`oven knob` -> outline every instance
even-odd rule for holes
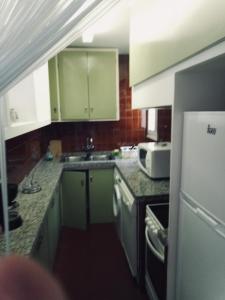
[[[150,227],[150,228],[153,233],[156,229],[155,225],[153,223]]]
[[[157,237],[158,233],[158,229],[154,228],[154,230],[152,231],[154,235],[156,235]]]

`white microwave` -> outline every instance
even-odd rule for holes
[[[170,177],[170,157],[171,143],[167,142],[150,142],[148,143],[142,143],[138,144],[138,162],[139,166],[144,173],[148,176],[153,179],[168,178]]]

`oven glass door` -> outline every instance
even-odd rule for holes
[[[158,299],[161,300],[166,300],[166,295],[167,275],[167,261],[166,257],[167,251],[165,251],[164,255],[165,257],[164,262],[161,258],[160,260],[160,255],[157,255],[158,249],[155,249],[155,251],[153,251],[146,241],[146,272],[148,276],[147,277],[151,282],[150,287],[151,285],[154,289],[154,293],[152,294],[157,294]],[[151,209],[164,228],[168,228],[168,205],[164,205],[166,206],[152,206]],[[151,241],[149,235],[148,236],[148,237],[151,243]],[[148,230],[146,230],[146,234],[148,234]],[[152,242],[153,246],[154,248],[154,242],[153,244]]]
[[[130,207],[126,198],[126,195],[123,194],[122,197],[121,205],[122,211],[122,242],[126,257],[127,257],[128,262],[131,272],[134,277],[136,277],[137,273],[137,248],[136,227],[136,210],[135,205],[131,207]]]

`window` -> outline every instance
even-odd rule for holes
[[[153,140],[156,141],[158,140],[158,128],[157,124],[158,120],[158,109],[154,108],[152,109],[148,109],[147,114],[148,114],[147,121],[147,136],[148,138]]]

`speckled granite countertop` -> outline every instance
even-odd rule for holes
[[[38,234],[39,229],[40,229],[49,205],[58,182],[62,172],[63,164],[61,164],[57,161],[48,162],[42,161],[36,165],[36,169],[34,175],[34,180],[39,183],[42,189],[40,192],[33,194],[24,194],[19,191],[16,200],[19,204],[19,212],[23,220],[23,225],[15,230],[10,231],[10,246],[11,252],[24,255],[28,255],[31,253],[32,247]],[[3,255],[4,251],[4,241],[2,238],[0,241],[0,255]]]
[[[116,162],[116,166],[123,178],[130,190],[134,197],[137,198],[142,197],[140,198],[147,197],[165,195],[169,195],[169,180],[152,180],[141,171],[138,165],[138,164],[137,160],[132,159],[134,160],[128,159],[130,160],[117,160]]]
[[[138,169],[137,161],[125,159],[127,160],[117,160],[74,162],[68,162],[62,163],[58,160],[54,160],[49,162],[42,160],[35,166],[34,180],[38,182],[42,188],[40,192],[33,194],[24,194],[20,192],[18,194],[16,200],[19,204],[19,212],[23,220],[23,225],[15,230],[10,231],[10,246],[11,252],[23,255],[30,255],[34,244],[46,214],[54,192],[59,181],[63,170],[74,170],[97,169],[113,168],[116,165],[131,191],[135,197],[141,197],[164,194],[168,194],[169,186],[169,181],[152,181]],[[0,239],[0,255],[4,255],[5,244],[4,244],[3,235]]]

